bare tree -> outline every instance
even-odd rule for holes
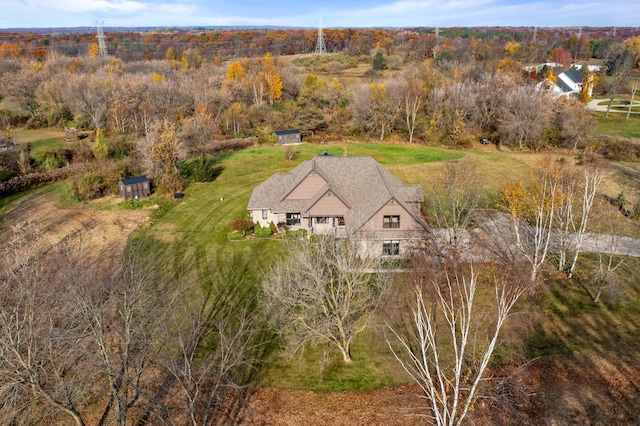
[[[572,228],[575,236],[572,249],[573,255],[566,273],[569,278],[573,276],[578,258],[581,251],[583,242],[585,237],[588,223],[598,189],[604,177],[604,171],[597,160],[594,160],[584,168],[582,175],[582,182],[579,188],[580,190],[578,200],[580,206],[579,215],[579,220],[574,222],[573,217],[570,218]]]
[[[108,111],[115,97],[116,82],[111,76],[89,75],[73,76],[68,80],[62,95],[66,106],[75,113],[82,113],[88,115],[91,119],[92,123],[96,129],[103,129],[105,125]]]
[[[381,140],[394,130],[395,124],[400,110],[401,100],[395,93],[388,90],[385,82],[377,84],[373,82],[368,85],[362,85],[357,87],[354,91],[350,108],[351,113],[356,124],[362,128],[365,132],[372,134],[378,134]]]
[[[503,208],[509,213],[516,246],[520,253],[531,266],[530,280],[532,284],[535,283],[540,268],[546,259],[551,246],[558,206],[559,182],[558,164],[548,157],[540,161],[533,180],[527,187],[520,182],[513,182],[502,186],[501,193]]]
[[[255,304],[241,293],[248,287],[244,281],[245,271],[236,268],[232,273],[222,274],[218,269],[212,276],[184,289],[179,295],[176,303],[166,322],[158,350],[161,362],[175,382],[175,392],[171,392],[170,399],[180,399],[177,405],[160,404],[171,411],[161,413],[161,421],[172,424],[189,423],[193,425],[225,424],[232,423],[233,414],[241,408],[243,396],[257,369],[261,352],[265,347],[265,337],[259,324]]]
[[[394,93],[394,97],[400,98],[400,110],[409,139],[409,143],[413,143],[413,139],[415,131],[418,125],[418,118],[426,97],[425,93],[416,75],[418,70],[414,70],[401,76],[397,79],[391,80],[388,87],[390,92]]]
[[[498,343],[498,337],[514,306],[527,288],[498,276],[490,277],[487,288],[494,293],[494,302],[492,307],[481,306],[476,300],[477,293],[484,287],[479,281],[478,274],[471,268],[468,277],[446,274],[443,282],[432,278],[429,300],[425,298],[420,282],[416,283],[415,304],[413,310],[412,333],[407,337],[390,326],[392,333],[399,344],[399,348],[387,338],[390,348],[404,369],[420,387],[428,402],[429,418],[436,425],[460,425],[477,399],[480,384],[485,376],[487,367]]]
[[[445,228],[450,234],[450,245],[456,247],[462,232],[467,228],[471,215],[478,205],[482,188],[482,180],[475,165],[465,160],[445,162],[435,184],[429,201],[431,213],[439,228]]]
[[[76,425],[85,425],[80,409],[88,400],[89,389],[85,366],[87,343],[85,327],[78,317],[73,315],[68,305],[68,287],[74,283],[65,272],[69,260],[64,245],[52,246],[47,245],[39,226],[26,222],[15,226],[10,240],[6,241],[0,261],[0,400],[0,421],[4,424],[33,424],[44,419],[60,418],[59,414],[63,413],[71,418]]]
[[[620,52],[611,60],[607,64],[607,76],[602,83],[605,88],[609,98],[605,115],[605,119],[609,117],[611,106],[615,97],[623,88],[625,86],[635,64],[634,58],[627,50]]]
[[[589,264],[591,272],[587,281],[583,285],[594,303],[598,303],[605,290],[622,284],[623,280],[617,272],[624,268],[633,248],[633,239],[637,234],[639,224],[634,221],[631,236],[623,237],[624,222],[630,219],[620,217],[619,211],[608,204],[598,205],[598,221],[606,230],[606,234],[591,236],[591,250],[596,252],[596,259]]]
[[[336,240],[332,238],[319,238],[314,241],[290,243],[285,259],[277,263],[268,274],[262,285],[264,310],[273,314],[271,322],[287,342],[287,355],[293,356],[298,349],[306,344],[330,343],[339,349],[345,363],[352,363],[350,348],[355,335],[365,329],[367,316],[377,304],[386,279],[385,274],[369,272],[370,260],[360,255],[353,244],[345,240]]]
[[[550,115],[550,100],[545,93],[535,91],[533,87],[523,85],[512,91],[508,97],[504,99],[503,108],[500,118],[498,129],[501,134],[501,140],[509,144],[516,145],[520,148],[537,148],[543,131],[548,126]]]
[[[73,287],[73,307],[86,326],[91,345],[91,362],[97,378],[104,396],[109,398],[99,424],[104,424],[111,415],[112,409],[114,422],[121,426],[127,425],[130,411],[146,404],[153,392],[154,356],[153,344],[158,337],[160,325],[164,323],[167,313],[173,308],[169,298],[171,294],[156,274],[159,269],[158,261],[149,256],[148,242],[141,240],[130,244],[123,255],[121,264],[115,266],[111,279],[85,280]]]

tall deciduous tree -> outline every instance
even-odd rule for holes
[[[446,162],[440,172],[429,201],[430,211],[438,227],[446,229],[450,237],[449,242],[454,248],[459,241],[461,234],[468,225],[472,214],[478,204],[482,188],[482,179],[475,165],[465,160]]]
[[[173,125],[167,121],[165,121],[155,141],[151,147],[151,156],[153,160],[155,172],[162,187],[169,192],[177,191],[181,189],[181,185],[178,164],[181,146],[181,142],[177,139],[176,131]]]
[[[548,126],[550,115],[550,99],[542,92],[536,92],[532,87],[526,86],[521,86],[510,92],[508,97],[504,100],[498,128],[501,134],[501,142],[518,146],[520,148],[538,148],[541,143],[541,137],[544,130]]]
[[[88,343],[85,324],[73,313],[69,303],[68,287],[75,284],[73,275],[66,276],[67,269],[74,259],[67,258],[64,245],[52,246],[48,245],[41,228],[30,222],[16,224],[10,239],[4,243],[0,264],[0,398],[4,401],[0,405],[0,421],[4,424],[17,424],[51,422],[63,412],[67,421],[83,426],[85,422],[80,410],[88,400],[90,388],[87,375]]]
[[[480,384],[485,377],[488,364],[499,342],[499,336],[516,303],[527,288],[496,274],[485,274],[486,283],[482,283],[477,273],[472,269],[466,274],[447,275],[441,280],[431,277],[426,289],[422,281],[430,277],[424,277],[424,271],[417,276],[411,332],[405,334],[390,328],[396,339],[387,340],[392,351],[405,370],[420,387],[427,403],[428,417],[432,423],[441,426],[460,425],[477,400]],[[479,294],[483,288],[488,290],[487,300],[493,299],[493,306],[481,306]]]
[[[529,185],[524,185],[520,182],[512,182],[503,185],[501,189],[502,206],[509,214],[516,245],[520,253],[531,266],[530,275],[531,284],[535,283],[541,266],[545,261],[551,247],[558,206],[561,172],[555,160],[548,157],[540,162]]]
[[[298,349],[306,344],[328,343],[339,349],[345,363],[351,363],[351,345],[355,336],[365,329],[367,316],[375,307],[385,284],[386,278],[384,274],[369,272],[370,260],[358,252],[351,242],[324,237],[313,241],[293,242],[289,245],[286,257],[273,267],[262,284],[264,310],[272,315],[271,321],[287,343],[286,355],[293,356]]]
[[[400,99],[387,91],[386,83],[377,83],[373,82],[368,85],[363,85],[356,88],[350,110],[357,125],[369,134],[378,134],[381,141],[386,136],[393,131],[399,111]]]

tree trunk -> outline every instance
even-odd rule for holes
[[[632,86],[631,95],[631,99],[629,104],[628,109],[626,116],[626,120],[629,120],[630,115],[633,104],[636,87],[637,82],[635,81],[634,81]]]
[[[346,347],[340,347],[341,353],[342,351],[343,359],[344,363],[349,364],[351,364],[353,361],[350,354],[350,348],[348,344]]]
[[[614,95],[611,95],[609,99],[609,100],[606,111],[605,118],[608,118],[609,116],[610,109],[614,98]]]

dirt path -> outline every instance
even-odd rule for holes
[[[63,206],[61,202],[51,197],[47,191],[39,190],[23,197],[8,207],[1,219],[0,230],[0,240],[6,240],[11,228],[26,220],[37,223],[43,230],[48,243],[54,244],[72,236],[82,242],[86,254],[95,259],[111,259],[121,253],[130,234],[140,226],[144,226],[148,221],[150,214],[150,210],[125,210],[111,207],[121,200],[111,196],[87,204],[75,203]]]

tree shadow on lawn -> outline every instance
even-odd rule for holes
[[[546,296],[542,302],[543,318],[534,325],[532,334],[527,338],[528,358],[537,358],[528,369],[528,375],[538,383],[535,390],[542,400],[539,416],[547,421],[574,424],[639,424],[640,416],[640,323],[637,310],[629,306],[631,300],[637,300],[638,292],[636,287],[628,289],[625,300],[613,300],[599,304],[593,304],[586,293],[573,281],[551,279],[544,290]]]

